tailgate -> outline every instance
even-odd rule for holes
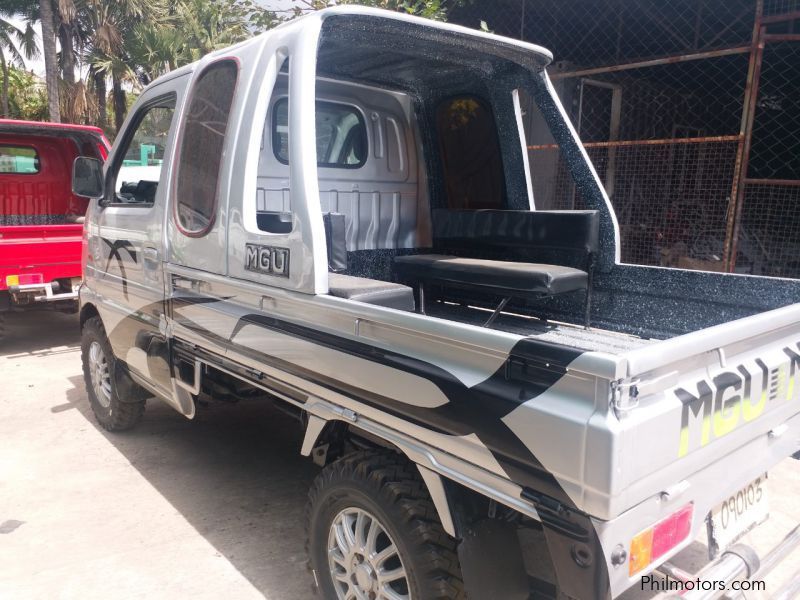
[[[627,353],[628,375],[621,388],[631,392],[626,410],[618,411],[623,430],[615,458],[617,478],[610,495],[618,511],[673,487],[690,476],[717,463],[726,463],[725,477],[714,483],[715,492],[722,497],[800,448],[799,419],[789,420],[800,412],[800,382],[796,382],[800,368],[800,308],[798,304],[738,320],[661,342]],[[741,452],[746,447],[753,450],[744,457]]]
[[[6,276],[11,275],[38,273],[43,275],[44,282],[50,282],[58,278],[81,277],[81,249],[83,224],[67,224],[65,225],[40,225],[6,226],[0,227],[0,290],[7,289]]]

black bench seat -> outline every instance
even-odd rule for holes
[[[335,273],[328,273],[328,279],[329,295],[355,301],[397,309],[411,312],[415,312],[415,302],[412,288],[401,284]]]
[[[597,211],[451,210],[440,209],[433,212],[433,239],[438,253],[394,257],[394,267],[400,280],[416,283],[419,294],[418,311],[425,313],[425,283],[450,285],[498,295],[503,298],[484,326],[490,326],[512,298],[532,299],[580,291],[585,293],[585,325],[589,327],[593,257],[599,246],[599,220]],[[498,249],[522,249],[542,254],[548,262],[518,262],[468,258],[484,248],[491,250],[494,255]]]
[[[397,274],[403,278],[418,280],[422,279],[478,287],[488,291],[492,288],[502,295],[520,296],[535,295],[552,295],[587,289],[588,283],[588,273],[579,269],[556,265],[464,258],[447,255],[430,254],[422,255],[399,256],[394,259]]]

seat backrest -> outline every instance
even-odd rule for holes
[[[345,215],[340,213],[323,213],[323,220],[326,238],[329,271],[336,273],[346,271],[347,267],[347,257],[345,227],[346,226]]]
[[[561,265],[591,270],[594,258],[599,249],[599,212],[590,210],[571,211],[485,210],[460,210],[438,209],[433,211],[433,234],[434,246],[444,253],[500,260],[513,260]]]
[[[514,210],[454,210],[438,209],[433,212],[433,241],[448,244],[478,244],[496,246],[510,246],[537,249],[579,251],[588,254],[595,253],[599,247],[599,215],[597,211],[536,211]]]

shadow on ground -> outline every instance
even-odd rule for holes
[[[79,316],[50,312],[5,314],[5,332],[0,338],[0,372],[23,361],[48,378],[49,356],[68,361],[66,395],[52,398],[51,414],[78,412],[108,440],[170,505],[267,599],[306,600],[312,597],[311,578],[306,566],[304,520],[303,515],[308,488],[319,469],[299,454],[302,438],[300,423],[268,404],[254,401],[232,404],[214,403],[206,408],[200,406],[195,420],[188,420],[158,400],[149,400],[143,421],[132,431],[114,435],[99,428],[91,412],[81,374]]]
[[[157,400],[149,400],[144,418],[136,429],[123,433],[109,433],[99,428],[92,414],[81,377],[70,377],[73,388],[67,394],[67,400],[110,441],[165,499],[244,576],[267,597],[285,600],[304,600],[311,597],[311,579],[306,567],[304,517],[306,496],[317,469],[309,460],[300,456],[301,431],[299,422],[267,405],[253,401],[230,404],[215,403],[206,408],[199,407],[197,415],[191,422]],[[62,405],[51,410],[66,410]]]
[[[100,429],[91,412],[81,376],[70,377],[72,387],[67,394],[68,405],[53,406],[50,410],[57,412],[76,408],[201,535],[266,597],[284,600],[305,600],[311,597],[311,578],[306,568],[303,512],[308,489],[318,470],[312,463],[298,454],[302,439],[299,422],[267,405],[253,401],[231,404],[215,403],[206,408],[199,407],[197,416],[191,422],[157,400],[149,400],[143,421],[131,432],[112,434]]]
[[[29,312],[15,312],[0,314],[0,352],[6,359],[13,359],[16,355],[45,357],[70,351],[80,346],[79,318],[77,314],[67,314],[50,311],[31,311]]]

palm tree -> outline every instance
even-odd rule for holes
[[[168,21],[157,24],[140,23],[135,29],[131,41],[127,46],[129,57],[129,64],[136,73],[138,79],[144,86],[154,79],[184,64],[184,58],[186,42],[184,33],[171,16]]]
[[[160,75],[199,58],[206,53],[250,37],[256,30],[269,28],[278,21],[275,14],[262,8],[253,0],[2,0],[6,13],[22,13],[29,22],[41,21],[47,80],[48,101],[52,120],[98,121],[101,126],[107,126],[107,101],[113,102],[115,126],[119,129],[127,111],[127,96],[130,90],[136,91]],[[81,65],[88,67],[87,81],[81,79]],[[56,39],[60,43],[61,53],[56,55]],[[111,93],[107,94],[109,80]]]
[[[9,68],[10,64],[25,68],[23,55],[29,59],[38,58],[39,52],[36,42],[36,35],[29,21],[24,30],[17,27],[9,20],[10,15],[3,8],[0,12],[0,70],[2,70],[3,82],[1,96],[2,116],[6,117],[10,116],[9,107],[9,83],[10,79]],[[7,60],[6,53],[10,56]]]
[[[252,33],[248,27],[247,14],[242,5],[234,0],[219,0],[213,3],[206,0],[184,0],[178,4],[176,17],[180,24],[185,37],[185,61],[191,62],[210,52],[236,43],[251,37]]]
[[[112,78],[112,98],[116,128],[120,129],[127,110],[126,95],[124,86],[126,82],[135,86],[139,83],[128,47],[134,45],[135,33],[139,24],[146,23],[156,24],[165,16],[167,4],[166,0],[118,0],[111,2],[104,0],[80,0],[76,3],[79,25],[75,30],[83,33],[81,44],[85,48],[87,62],[94,77],[98,103],[101,107],[99,112],[104,113],[105,93],[105,78]]]
[[[75,83],[75,49],[74,45],[76,34],[75,30],[77,15],[77,8],[74,0],[57,0],[56,8],[57,6],[56,16],[58,23],[57,35],[61,47],[60,58],[60,66],[63,78],[66,83],[70,85]]]
[[[59,77],[55,33],[55,18],[53,9],[52,0],[39,0],[39,14],[42,27],[42,41],[45,63],[45,69],[48,98],[49,116],[51,121],[60,123]]]
[[[125,86],[137,89],[148,84],[157,77],[182,65],[196,60],[207,53],[243,40],[253,35],[250,25],[252,15],[271,14],[256,6],[237,0],[127,0],[111,3],[100,0],[77,0],[80,15],[82,5],[90,9],[84,13],[85,22],[80,28],[93,33],[87,43],[91,50],[86,58],[91,71],[112,80],[112,98],[116,128],[120,127],[127,111]],[[99,94],[104,85],[96,85]]]

